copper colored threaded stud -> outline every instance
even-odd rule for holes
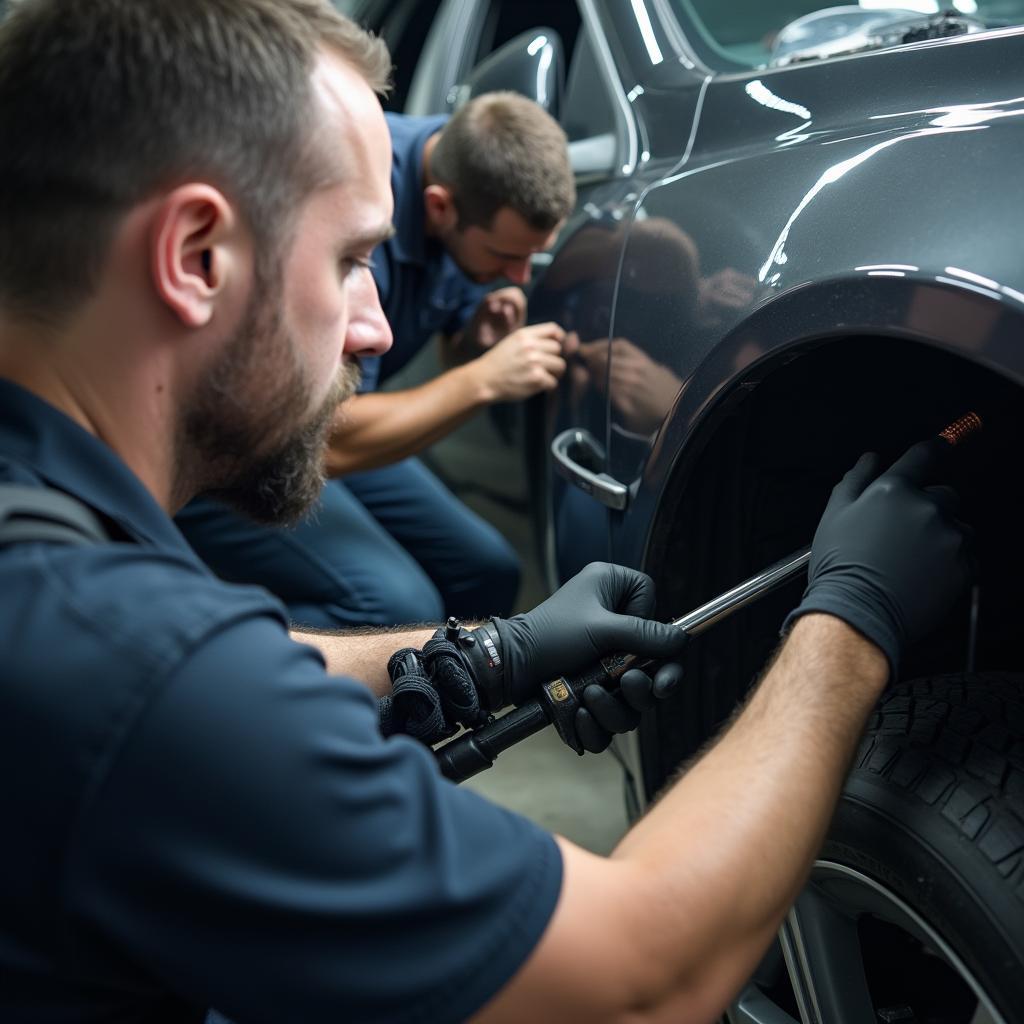
[[[969,412],[952,423],[940,432],[939,436],[955,447],[969,437],[982,429],[982,420],[975,412]]]

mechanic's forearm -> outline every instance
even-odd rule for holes
[[[823,838],[863,725],[887,678],[888,664],[880,651],[837,618],[809,614],[797,622],[786,645],[742,713],[719,740],[626,836],[609,859],[596,858],[561,839],[565,868],[560,904],[542,941],[527,966],[483,1016],[486,1021],[509,1020],[526,1010],[537,1022],[563,1019],[713,1022],[755,968],[801,886]]]
[[[646,878],[664,880],[651,894],[660,907],[674,906],[676,922],[694,953],[688,970],[706,972],[723,1002],[749,976],[799,890],[821,844],[865,722],[888,678],[888,664],[880,650],[838,619],[817,614],[799,619],[780,655],[732,727],[620,844],[612,858],[639,866]],[[648,932],[653,957],[662,941]]]
[[[480,380],[478,366],[470,363],[448,371],[418,387],[395,392],[375,392],[356,395],[339,407],[330,439],[325,464],[327,476],[334,477],[391,464],[423,450],[465,422],[475,411],[493,400]]]
[[[363,682],[379,697],[391,692],[391,684],[386,664],[393,653],[403,647],[422,648],[436,630],[438,625],[404,626],[391,629],[376,627],[361,628],[348,631],[324,632],[303,629],[291,630],[291,636],[295,641],[316,647],[324,657],[329,674],[349,676]]]

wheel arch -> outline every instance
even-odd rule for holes
[[[932,280],[910,277],[881,279],[849,276],[801,285],[761,305],[717,343],[683,387],[655,442],[637,496],[652,503],[650,529],[644,538],[647,550],[656,531],[669,485],[686,476],[688,459],[713,436],[723,417],[765,380],[783,372],[805,353],[829,345],[855,345],[865,338],[885,338],[918,344],[923,352],[938,349],[1024,386],[1024,295],[1020,301],[995,293],[983,294],[981,288],[953,287]]]
[[[993,624],[987,657],[997,662],[1009,648],[1009,598],[1013,572],[1024,571],[1024,559],[1007,509],[1024,500],[1020,481],[1011,482],[1009,500],[1001,503],[996,472],[1024,438],[1021,392],[1024,376],[1024,306],[968,290],[915,279],[860,280],[808,285],[766,304],[721,341],[683,389],[657,441],[640,490],[651,501],[643,547],[634,559],[656,578],[660,614],[675,617],[809,541],[832,484],[863,450],[874,449],[889,457],[973,407],[987,420],[986,439],[964,480],[987,531],[987,550],[1013,544],[1005,570],[992,575],[989,619]],[[695,646],[687,667],[695,683],[682,699],[686,728],[666,727],[668,714],[646,725],[642,736],[644,788],[651,794],[679,760],[697,751],[743,695],[776,642],[779,623],[800,592],[798,583],[722,625]],[[921,671],[948,669],[948,650],[921,665]]]

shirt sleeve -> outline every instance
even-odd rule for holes
[[[373,695],[357,681],[327,675],[317,652],[289,640],[280,625],[257,616],[220,629],[175,670],[130,733],[79,827],[69,871],[72,915],[82,948],[91,939],[120,948],[171,992],[243,1022],[462,1021],[489,1000],[516,971],[539,940],[555,907],[561,883],[561,858],[552,837],[532,823],[442,779],[429,751],[406,737],[381,738]]]
[[[451,337],[460,332],[475,312],[486,292],[483,288],[472,287],[467,289],[462,296],[460,303],[450,314],[441,328],[441,333]]]

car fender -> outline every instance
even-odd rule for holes
[[[853,344],[865,337],[909,339],[927,348],[943,349],[1024,386],[1024,301],[990,289],[920,276],[873,278],[861,273],[802,285],[764,303],[717,344],[682,387],[651,448],[640,475],[632,482],[630,506],[612,522],[612,558],[642,567],[658,524],[658,515],[668,484],[682,477],[731,409],[770,375],[811,349],[826,344]]]

